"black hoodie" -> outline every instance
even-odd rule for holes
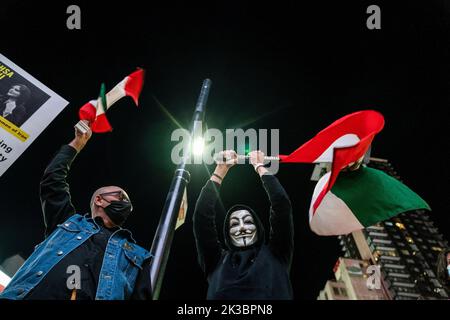
[[[197,201],[194,216],[194,234],[196,241],[199,264],[207,276],[209,285],[207,299],[293,299],[289,274],[293,251],[293,233],[292,210],[288,196],[276,177],[267,174],[260,177],[271,202],[270,215],[270,228],[269,241],[265,241],[265,233],[264,228],[257,214],[250,208],[244,205],[233,206],[226,215],[223,230],[224,234],[225,246],[220,243],[215,223],[216,209],[217,202],[220,198],[219,193],[220,185],[210,180],[204,186]],[[251,246],[241,248],[233,246],[228,230],[228,220],[231,213],[242,209],[247,210],[252,214],[257,230],[257,241]]]

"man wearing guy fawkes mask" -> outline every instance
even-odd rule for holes
[[[286,299],[293,299],[292,289],[289,275],[293,252],[293,225],[291,204],[288,196],[276,177],[269,173],[263,164],[265,155],[260,151],[250,152],[250,162],[259,175],[271,203],[270,214],[270,230],[268,242],[266,241],[264,228],[257,214],[250,208],[244,205],[235,205],[226,213],[223,230],[225,245],[221,244],[218,237],[215,221],[217,210],[223,210],[219,194],[222,181],[230,168],[237,162],[237,155],[233,150],[221,152],[218,158],[225,161],[218,161],[214,173],[203,188],[197,201],[193,219],[193,223],[199,263],[207,278],[209,286],[207,295],[207,299]]]
[[[86,122],[87,133],[83,133],[76,128],[75,137],[68,145],[63,145],[45,170],[40,186],[40,194],[45,226],[45,240],[37,246],[32,254],[14,276],[9,284],[1,294],[0,298],[19,300],[45,300],[49,299],[66,300],[111,300],[134,299],[151,299],[151,291],[149,267],[150,263],[150,253],[136,244],[130,231],[121,227],[133,210],[130,198],[122,188],[115,186],[108,186],[97,189],[92,196],[90,204],[91,212],[83,215],[77,213],[72,203],[68,184],[66,180],[71,165],[77,154],[82,150],[92,134]]]

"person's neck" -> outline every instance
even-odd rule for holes
[[[101,216],[97,215],[94,219],[99,225],[106,228],[110,230],[115,230],[120,228],[119,226],[113,225],[107,225]]]

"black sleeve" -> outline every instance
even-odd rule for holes
[[[290,266],[292,260],[294,245],[294,231],[292,213],[292,208],[290,200],[286,192],[276,177],[270,174],[266,174],[261,177],[265,189],[271,203],[270,214],[270,232],[269,245],[273,253],[280,257],[282,259]]]
[[[131,298],[131,300],[152,300],[152,292],[150,272],[150,263],[151,259],[149,258],[144,260],[143,267],[139,272]]]
[[[51,234],[58,225],[68,219],[71,215],[75,214],[75,209],[71,201],[71,197],[68,184],[66,180],[72,162],[76,156],[77,152],[74,148],[68,145],[63,145],[59,151],[47,167],[41,180],[40,185],[40,200],[44,218],[45,230],[45,237]]]
[[[220,198],[219,194],[220,184],[209,180],[202,189],[196,204],[193,217],[193,231],[197,249],[198,261],[203,271],[207,274],[211,272],[219,260],[221,255],[222,249],[218,236],[215,221],[216,213],[215,209],[217,202]]]

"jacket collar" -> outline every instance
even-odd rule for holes
[[[103,223],[102,219],[100,217],[92,218],[90,213],[86,213],[83,217],[85,219],[90,223],[92,223],[98,228],[96,229],[106,228]],[[131,231],[127,229],[118,226],[108,230],[114,231],[113,232],[112,236],[113,235],[117,233],[124,233],[127,238],[132,241],[136,244],[137,243],[135,239],[134,239]]]

